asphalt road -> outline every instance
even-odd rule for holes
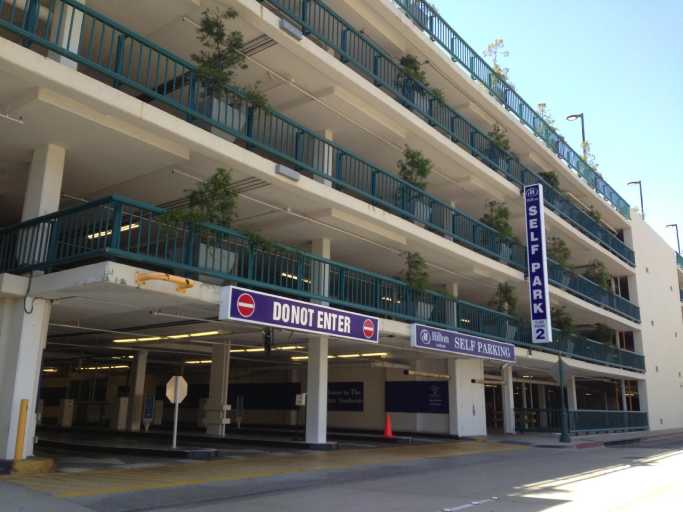
[[[346,512],[363,511],[422,512],[454,512],[464,510],[473,512],[598,511],[683,511],[683,435],[633,444],[587,449],[527,448],[510,451],[473,453],[439,458],[394,459],[340,469],[325,469],[234,480],[226,479],[195,485],[145,490],[140,492],[57,498],[0,481],[0,511],[43,510],[71,512],[93,510],[100,512],[163,511],[237,511],[241,512],[262,511],[298,512],[303,511]],[[201,462],[191,466],[201,468]]]

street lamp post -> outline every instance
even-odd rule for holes
[[[588,159],[587,158],[586,151],[586,139],[585,135],[584,114],[580,113],[577,114],[573,114],[566,117],[567,121],[574,121],[580,118],[581,122],[582,144],[582,149],[584,160]]]
[[[632,181],[627,183],[627,185],[638,185],[639,189],[640,196],[641,216],[643,220],[645,219],[644,210],[643,197],[642,188],[642,184],[641,180],[636,180],[638,181]]]
[[[677,223],[673,223],[673,224],[666,225],[666,227],[672,227],[675,229],[677,245],[677,250],[678,254],[681,254],[680,242],[678,225]]]

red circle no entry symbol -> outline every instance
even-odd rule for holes
[[[369,339],[374,337],[375,331],[374,323],[373,321],[369,319],[365,319],[363,323],[363,335]]]
[[[237,310],[240,315],[245,318],[248,318],[252,316],[255,310],[255,302],[253,296],[247,293],[243,293],[238,296],[237,301]]]

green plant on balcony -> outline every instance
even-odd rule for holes
[[[399,62],[401,69],[402,78],[407,78],[427,86],[429,85],[427,79],[425,71],[422,68],[422,64],[416,56],[411,54],[407,54],[401,58]]]
[[[505,50],[505,44],[503,38],[496,38],[494,42],[490,43],[484,51],[483,55],[491,59],[492,72],[490,75],[490,81],[489,85],[491,89],[500,99],[504,101],[507,90],[514,87],[507,82],[509,78],[509,68],[505,67],[502,62],[503,58],[509,57],[510,53],[508,50]]]
[[[539,175],[546,183],[555,189],[559,191],[559,179],[558,174],[554,171],[548,171],[546,172],[540,172]]]
[[[514,235],[512,227],[509,221],[510,217],[510,213],[509,209],[505,203],[496,201],[491,201],[487,204],[488,210],[480,219],[481,222],[497,231],[502,238],[501,243],[501,255],[507,259],[511,258],[513,245],[519,242]]]
[[[267,239],[261,235],[255,232],[251,231],[245,232],[250,246],[253,250],[259,250],[265,252],[272,252],[274,248],[273,242]]]
[[[548,240],[547,249],[547,256],[558,264],[564,269],[568,269],[568,262],[571,256],[571,251],[565,241],[558,237],[552,237]]]
[[[508,151],[510,148],[510,144],[509,140],[507,136],[507,131],[503,127],[496,123],[493,127],[488,133],[488,135],[492,142],[496,147],[502,151]]]
[[[587,141],[583,141],[581,144],[583,154],[583,158],[586,164],[590,166],[593,170],[597,171],[599,165],[596,161],[596,157],[592,152],[590,143]]]
[[[426,261],[418,252],[406,252],[404,255],[405,268],[402,276],[410,288],[417,292],[414,302],[414,313],[417,318],[424,320],[429,320],[431,316],[434,306],[429,300],[429,296],[422,293],[427,289],[429,278]]]
[[[195,229],[200,223],[211,223],[226,227],[231,225],[235,215],[235,209],[238,195],[232,184],[231,171],[219,167],[215,173],[207,180],[199,184],[195,190],[187,190],[187,205],[171,210],[159,216],[158,221],[166,225],[173,226],[189,225]]]
[[[542,102],[543,103],[538,103],[537,108],[537,112],[541,119],[551,128],[555,128],[555,121],[546,103]]]
[[[593,206],[592,205],[587,209],[587,214],[597,222],[601,222],[601,215],[599,211]]]
[[[609,290],[610,286],[611,278],[610,274],[607,272],[606,267],[600,260],[594,260],[586,266],[583,272],[583,276],[590,280],[605,290]]]
[[[499,283],[493,296],[489,302],[489,306],[496,310],[510,315],[513,314],[516,309],[517,303],[517,299],[514,288],[509,283],[505,282],[503,283]]]
[[[551,319],[552,327],[561,331],[563,334],[568,336],[574,333],[575,329],[574,323],[572,317],[567,312],[565,306],[557,307],[553,306],[551,309]]]
[[[600,323],[596,323],[593,328],[588,335],[589,338],[602,343],[607,344],[614,344],[615,340],[615,331],[609,327],[604,324]]]
[[[211,96],[218,100],[224,99],[226,88],[233,83],[235,75],[237,69],[246,69],[243,34],[238,30],[229,30],[225,23],[238,17],[237,11],[232,8],[221,10],[217,8],[203,10],[197,33],[197,38],[203,47],[199,53],[192,54],[192,59],[197,65],[197,76]],[[260,91],[258,82],[245,88],[245,101],[265,109],[268,105],[267,97]]]
[[[421,190],[425,189],[427,185],[427,180],[432,170],[433,166],[432,162],[427,158],[418,150],[406,146],[403,153],[403,158],[397,162],[398,172],[399,176],[404,180]],[[429,223],[431,216],[431,205],[428,199],[421,194],[414,191],[406,191],[406,188],[399,189],[398,194],[408,194],[402,199],[407,203],[404,207],[413,213],[421,223]]]

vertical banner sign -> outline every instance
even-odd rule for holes
[[[546,255],[546,238],[544,220],[544,211],[543,188],[540,183],[524,186],[525,210],[527,245],[527,259],[528,265],[531,314],[532,343],[552,343],[552,335],[548,281],[548,275]]]

